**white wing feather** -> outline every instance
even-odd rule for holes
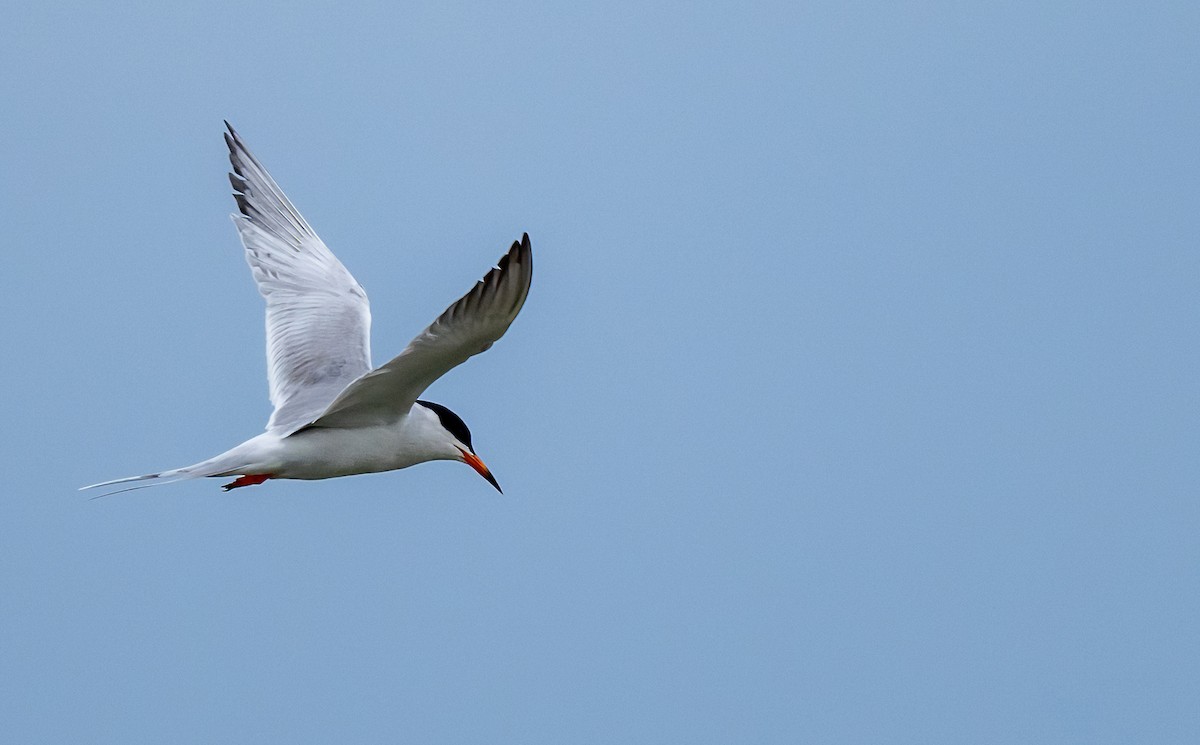
[[[465,295],[445,311],[395,358],[350,384],[310,426],[332,428],[350,428],[393,423],[407,413],[420,395],[431,383],[472,356],[486,350],[504,334],[521,309],[529,291],[532,274],[531,241],[526,233],[521,242],[515,242],[494,268]]]
[[[365,291],[315,233],[233,129],[226,122],[229,132],[225,137],[234,171],[230,175],[240,213],[232,216],[244,246],[247,260],[261,294],[265,298],[269,393],[274,409],[266,429],[285,435],[313,421],[351,382],[371,370],[369,339],[370,311]]]

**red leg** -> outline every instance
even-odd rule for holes
[[[224,491],[228,491],[232,489],[248,486],[258,485],[273,477],[268,474],[252,474],[250,475],[244,475],[239,477],[234,481],[222,487]]]

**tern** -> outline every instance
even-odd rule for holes
[[[370,314],[366,292],[307,223],[228,121],[225,138],[232,167],[229,177],[239,212],[232,214],[257,288],[265,299],[269,394],[273,408],[266,431],[210,459],[186,467],[88,485],[82,490],[148,480],[140,488],[204,477],[237,477],[224,490],[260,484],[270,479],[314,480],[399,469],[434,460],[454,460],[469,465],[499,491],[500,485],[473,449],[471,433],[461,418],[445,406],[418,399],[428,386],[453,368],[491,347],[507,330],[526,301],[532,278],[531,246],[527,232],[468,293],[448,307],[396,357],[378,368],[371,364],[369,340]]]

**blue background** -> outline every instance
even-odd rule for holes
[[[4,492],[0,507],[0,721],[10,742],[1012,742],[1200,742],[1199,253],[1200,12],[1195,3],[610,3],[21,3],[4,7],[0,189]],[[277,482],[224,494],[209,480],[87,501],[77,485],[193,463],[259,432],[268,417],[261,307],[233,228],[221,119],[228,117],[372,298],[375,362],[384,362],[529,230],[537,265],[531,297],[508,336],[427,392],[465,418],[506,496],[457,463],[323,482]]]

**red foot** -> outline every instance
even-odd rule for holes
[[[239,477],[234,481],[222,487],[225,492],[236,488],[261,484],[273,477],[268,474],[253,474],[251,475],[244,475]]]

